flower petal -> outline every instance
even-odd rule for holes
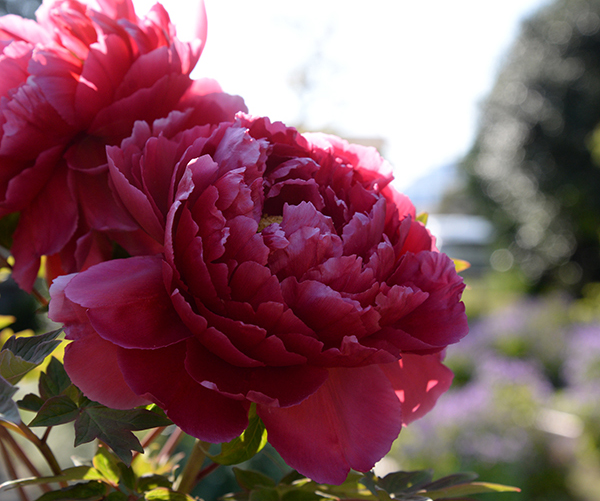
[[[148,256],[114,260],[98,264],[79,274],[71,281],[65,289],[66,296],[72,301],[87,309],[87,314],[95,330],[105,339],[125,348],[156,348],[175,343],[192,335],[177,313],[165,288],[162,271],[162,258]]]
[[[150,403],[146,398],[136,395],[128,386],[118,365],[117,358],[118,347],[95,334],[90,334],[79,338],[66,346],[64,359],[65,369],[72,381],[83,393],[88,398],[111,408],[120,409],[127,409]]]
[[[350,470],[367,471],[388,452],[401,429],[401,409],[399,400],[394,393],[388,380],[377,365],[358,368],[329,370],[329,378],[316,393],[298,405],[286,408],[258,406],[258,413],[265,424],[270,442],[288,465],[319,483],[342,484]]]
[[[380,366],[389,378],[396,393],[402,404],[402,420],[404,425],[408,424],[424,415],[432,409],[439,397],[449,389],[453,379],[453,372],[441,363],[441,354],[425,355],[419,355],[404,353],[399,363],[382,365]]]
[[[238,436],[248,426],[247,412],[249,404],[245,402],[231,399],[204,387],[194,381],[185,370],[186,343],[182,342],[168,347],[155,350],[134,350],[120,349],[119,354],[119,362],[127,382],[136,393],[147,396],[163,408],[169,418],[185,432],[199,439],[215,443],[226,442]]]

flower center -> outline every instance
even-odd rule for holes
[[[268,226],[275,223],[281,223],[284,217],[280,216],[274,216],[266,215],[267,214],[263,215],[259,223],[258,227],[257,232],[260,232]]]

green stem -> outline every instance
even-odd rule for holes
[[[189,456],[182,473],[175,483],[174,488],[177,491],[182,493],[189,494],[196,484],[198,473],[201,471],[206,455],[203,448],[208,448],[209,444],[200,441],[196,441]]]

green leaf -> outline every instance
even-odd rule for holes
[[[14,384],[18,383],[24,375],[37,366],[37,364],[27,361],[16,355],[9,350],[2,350],[0,353],[0,376],[6,379],[9,383]]]
[[[52,357],[44,373],[40,374],[39,383],[39,392],[41,397],[45,400],[63,394],[71,385],[71,381],[64,368],[63,364],[58,361],[55,357]]]
[[[85,399],[80,407],[80,411],[75,423],[75,446],[92,441],[97,438],[107,444],[123,462],[129,465],[132,459],[132,450],[142,453],[143,449],[139,441],[131,431],[170,425],[171,421],[157,413],[143,409],[123,410],[111,409]]]
[[[17,383],[25,374],[38,365],[51,353],[61,341],[56,339],[63,329],[59,329],[44,334],[28,337],[21,337],[13,336],[7,340],[0,352],[0,375],[13,384]]]
[[[64,482],[76,480],[97,480],[101,478],[98,472],[93,468],[89,466],[79,466],[70,468],[64,470],[62,474],[57,476],[43,477],[33,477],[9,481],[5,482],[0,485],[0,492],[7,491],[19,487],[30,485],[44,484]]]
[[[119,463],[118,459],[104,447],[99,447],[92,461],[92,463],[95,468],[102,476],[106,481],[114,486],[118,486],[121,472],[118,465]]]
[[[0,377],[0,420],[10,422],[16,424],[20,424],[21,420],[18,408],[12,398],[18,389],[7,381],[2,377]]]
[[[254,490],[250,492],[249,501],[279,501],[280,497],[277,489],[273,488],[265,487],[259,488],[261,489]]]
[[[240,436],[229,442],[221,445],[221,452],[215,456],[211,456],[211,460],[222,465],[232,465],[241,463],[250,459],[266,445],[267,441],[267,432],[261,419],[256,415],[250,419],[248,427]]]
[[[79,409],[76,403],[68,397],[63,395],[49,398],[42,406],[38,413],[29,425],[33,427],[40,426],[53,426],[67,423],[76,419],[79,414]]]
[[[149,491],[144,494],[144,500],[147,501],[195,501],[190,495],[170,490],[164,487],[158,487],[154,489]]]
[[[468,483],[473,481],[479,476],[475,473],[471,472],[464,472],[450,475],[439,479],[423,486],[424,491],[431,491],[441,489],[460,484]]]
[[[391,494],[410,493],[416,492],[425,485],[431,482],[434,473],[430,470],[421,470],[423,471],[401,472],[391,473],[380,479],[379,480],[378,485],[387,492]]]
[[[425,212],[418,214],[416,218],[416,221],[421,222],[425,227],[428,221],[428,215],[430,215],[426,212]]]
[[[129,498],[128,495],[120,491],[116,491],[111,493],[105,498],[104,497],[104,501],[128,501]]]
[[[269,477],[259,472],[252,470],[244,470],[234,467],[233,472],[237,481],[239,486],[247,490],[252,490],[260,486],[265,487],[275,487],[275,481]]]
[[[324,497],[314,492],[294,489],[284,493],[281,497],[282,501],[318,501],[323,499]]]
[[[153,474],[143,476],[138,479],[138,490],[141,492],[150,491],[159,487],[163,487],[167,488],[172,487],[172,482],[169,481],[169,479],[161,475]]]
[[[38,413],[45,401],[37,395],[31,393],[24,396],[24,398],[16,402],[19,408],[29,411]]]
[[[105,499],[107,492],[107,485],[98,481],[91,481],[89,482],[76,484],[56,491],[48,492],[39,497],[36,501],[99,501]]]
[[[123,462],[119,461],[117,465],[120,471],[120,484],[125,486],[130,490],[135,490],[136,482],[136,476],[133,470],[130,466],[125,465]]]
[[[463,484],[455,485],[442,489],[427,491],[424,494],[432,499],[449,498],[455,498],[484,493],[499,492],[520,492],[520,488],[485,482],[472,482]]]
[[[290,485],[294,482],[301,479],[305,479],[306,477],[295,470],[292,470],[284,476],[280,481],[280,484]]]

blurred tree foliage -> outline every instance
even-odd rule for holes
[[[33,18],[35,11],[39,6],[42,3],[41,0],[0,0],[0,15],[11,14],[15,14],[19,15],[23,17]]]
[[[478,212],[489,216],[497,231],[497,247],[509,250],[534,292],[555,287],[565,288],[579,294],[586,283],[600,281],[600,133],[596,132],[600,119],[600,0],[559,0],[544,8],[522,25],[521,32],[506,60],[493,89],[483,106],[480,126],[475,145],[461,165],[468,178],[467,196]]]

